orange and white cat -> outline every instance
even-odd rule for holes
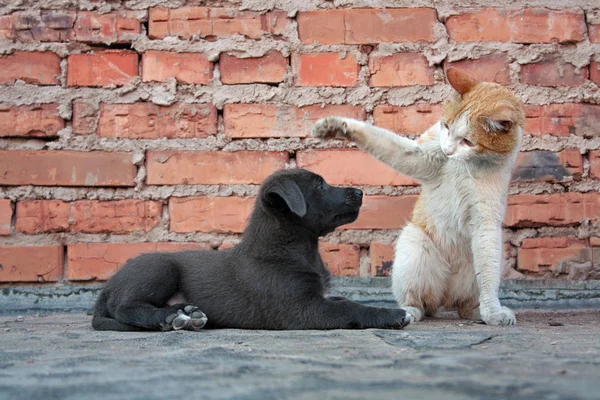
[[[448,80],[457,93],[444,107],[441,120],[426,131],[415,141],[362,121],[338,117],[329,117],[318,121],[313,128],[313,136],[321,138],[342,138],[355,141],[359,147],[396,170],[422,182],[421,193],[414,210],[412,220],[402,231],[397,242],[392,272],[392,288],[398,303],[418,321],[425,315],[435,315],[439,309],[456,309],[462,318],[480,318],[489,325],[511,325],[517,322],[512,310],[501,306],[498,296],[501,276],[502,250],[502,223],[506,208],[511,173],[519,151],[525,117],[521,102],[507,89],[495,83],[480,82],[455,69],[448,69],[447,74]]]

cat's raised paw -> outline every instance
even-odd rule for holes
[[[489,325],[501,326],[514,325],[516,324],[516,317],[513,311],[508,308],[503,306],[500,310],[496,312],[492,312],[486,315],[482,315],[482,318],[485,323]]]
[[[347,123],[342,119],[338,117],[327,117],[317,121],[313,127],[312,132],[313,137],[325,139],[326,138],[348,138],[348,130]]]

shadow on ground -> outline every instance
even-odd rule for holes
[[[378,398],[429,399],[597,399],[600,392],[600,314],[597,310],[568,312],[519,312],[517,327],[493,327],[451,318],[427,320],[400,331],[373,330],[357,331],[253,331],[229,330],[193,332],[140,333],[96,332],[91,329],[89,315],[69,314],[19,318],[0,318],[0,399],[160,399],[168,398],[215,399],[363,399]]]

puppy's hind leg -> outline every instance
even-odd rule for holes
[[[415,322],[419,321],[424,315],[435,316],[443,303],[445,291],[450,273],[450,268],[441,258],[431,239],[419,228],[413,225],[408,225],[402,232],[398,240],[395,253],[395,258],[392,270],[392,289],[399,306],[412,316]]]
[[[178,330],[182,329],[187,330],[194,331],[202,329],[206,324],[208,320],[207,317],[197,306],[182,303],[170,306],[171,309],[176,310],[177,315],[171,323],[173,329]]]

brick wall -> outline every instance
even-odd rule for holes
[[[336,8],[329,1],[245,1],[241,12],[238,2],[155,1],[69,0],[22,0],[0,7],[0,260],[0,282],[76,282],[106,279],[127,259],[140,252],[229,247],[238,241],[262,179],[277,169],[300,166],[322,173],[332,184],[361,186],[367,193],[360,219],[327,237],[321,246],[326,262],[337,275],[388,275],[397,231],[405,224],[419,191],[418,183],[397,173],[343,142],[320,142],[307,136],[314,121],[326,115],[342,115],[367,120],[412,138],[438,119],[441,104],[451,93],[443,74],[448,66],[458,67],[481,79],[509,85],[526,104],[526,135],[511,189],[505,225],[505,278],[599,279],[600,262],[600,8],[587,1],[555,2],[546,8],[532,8],[529,1],[512,1],[510,9],[488,8],[486,0],[463,2],[473,8],[438,6],[427,0],[417,9],[412,1],[362,0],[353,7]]]

